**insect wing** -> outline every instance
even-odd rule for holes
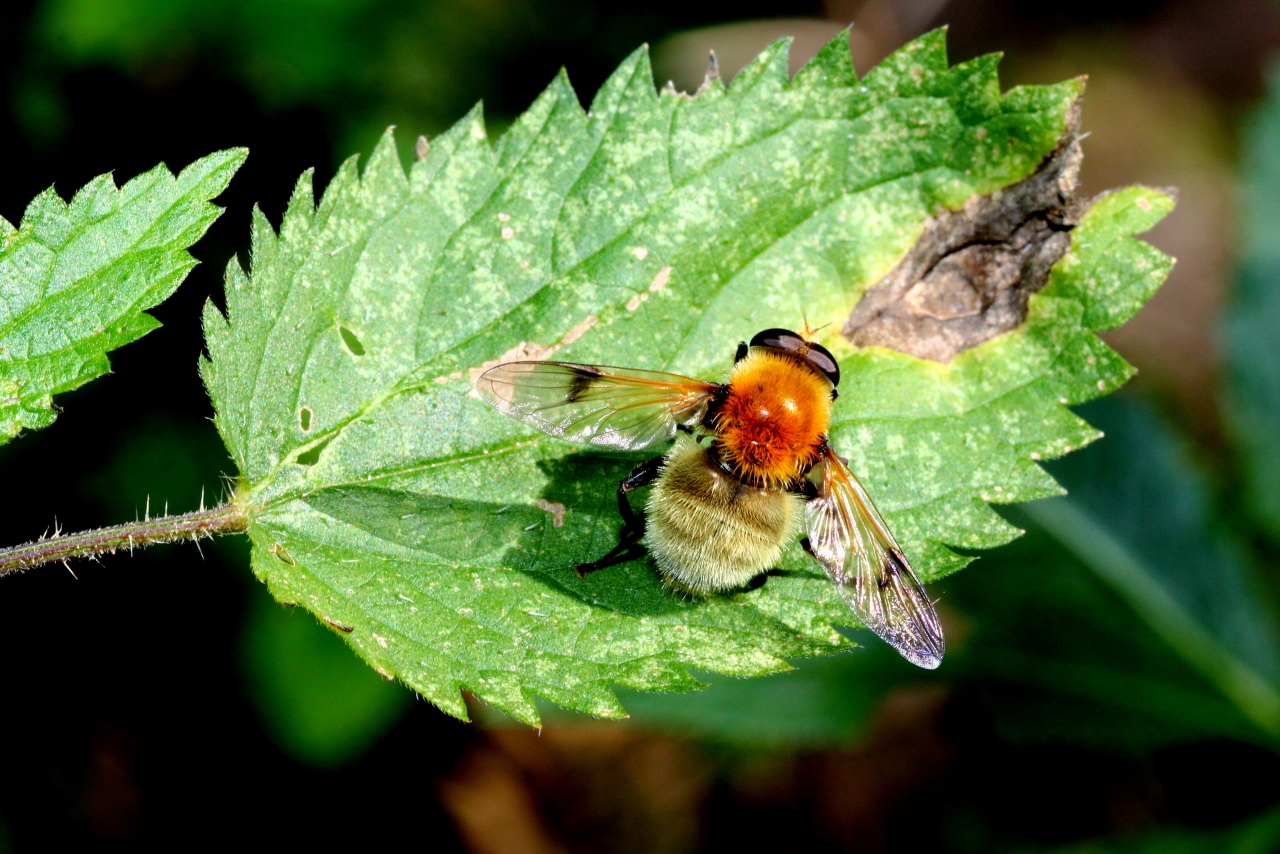
[[[822,461],[822,480],[818,495],[806,504],[806,525],[811,551],[838,588],[845,601],[864,624],[914,664],[930,670],[940,665],[945,649],[941,627],[930,599],[862,485],[828,445]]]
[[[717,385],[668,373],[547,361],[524,361],[501,364],[485,372],[475,384],[481,398],[500,411],[550,435],[572,442],[630,451],[649,448],[671,439],[679,426],[694,426],[702,422]]]

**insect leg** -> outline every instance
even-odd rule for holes
[[[620,482],[617,491],[619,510],[624,522],[624,528],[638,525],[643,533],[643,516],[634,512],[625,494],[636,489],[650,485],[655,482],[665,463],[665,457],[659,456],[647,461],[638,466]]]
[[[620,536],[620,543],[599,559],[589,562],[575,564],[575,570],[580,578],[585,578],[587,574],[614,565],[631,561],[643,556],[647,551],[638,538],[630,541]]]
[[[644,515],[633,510],[626,493],[653,483],[657,478],[665,462],[665,458],[660,456],[649,460],[638,466],[620,482],[617,491],[618,508],[624,524],[619,533],[619,542],[610,552],[595,561],[577,564],[575,568],[580,578],[590,572],[635,559],[646,552],[640,541],[644,533]]]
[[[785,570],[780,569],[775,567],[765,571],[754,577],[743,587],[744,591],[753,591],[762,588],[766,583],[770,577],[786,577],[789,573]]]
[[[744,358],[749,353],[749,345],[745,342],[739,342],[734,359],[734,364],[736,364]]]

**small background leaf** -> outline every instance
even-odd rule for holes
[[[187,251],[217,218],[221,210],[208,202],[223,191],[247,155],[245,149],[231,149],[197,160],[175,178],[163,164],[117,188],[110,175],[101,175],[85,186],[66,204],[51,187],[30,203],[17,229],[0,217],[0,443],[15,437],[20,430],[44,428],[56,418],[51,396],[77,387],[111,370],[106,353],[133,341],[155,328],[159,322],[144,312],[172,294],[196,262]]]

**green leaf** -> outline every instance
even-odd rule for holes
[[[359,756],[403,714],[411,696],[402,687],[392,684],[352,657],[342,642],[304,613],[292,613],[276,604],[263,592],[251,603],[243,639],[243,660],[251,695],[269,731],[284,750],[304,763],[321,767],[338,767]]]
[[[450,713],[465,717],[464,689],[523,721],[538,721],[535,697],[601,717],[625,714],[611,687],[684,692],[701,686],[687,668],[744,677],[786,670],[786,660],[845,649],[850,643],[831,627],[855,622],[821,572],[794,546],[783,559],[787,574],[754,591],[691,601],[665,592],[647,560],[578,579],[571,566],[603,553],[616,539],[615,483],[638,461],[581,450],[538,435],[482,405],[468,392],[482,365],[522,354],[723,377],[737,342],[778,323],[841,324],[860,294],[902,259],[938,207],[955,207],[1032,174],[1065,133],[1080,82],[1000,92],[991,57],[948,68],[941,31],[911,43],[857,83],[845,41],[837,38],[789,82],[785,41],[768,49],[726,89],[713,87],[696,98],[654,91],[647,55],[638,50],[604,85],[585,114],[564,75],[493,145],[476,111],[438,139],[406,177],[388,134],[361,175],[347,162],[316,207],[305,175],[276,233],[261,214],[255,217],[251,276],[232,263],[227,276],[227,315],[205,311],[209,359],[202,367],[223,437],[243,477],[237,498],[249,509],[254,569],[276,596],[351,629],[345,639],[376,668],[398,678]],[[949,548],[997,546],[1018,533],[985,505],[1055,494],[1058,486],[1034,463],[1090,442],[1096,432],[1065,408],[1117,387],[1131,370],[1091,333],[1132,313],[1153,286],[1152,259],[1167,260],[1127,235],[1151,226],[1172,204],[1162,193],[1137,188],[1106,198],[1079,225],[1077,242],[1019,329],[941,366],[883,350],[854,351],[830,334],[845,373],[833,431],[925,579],[939,578],[967,561]]]
[[[1059,540],[1127,601],[1164,641],[1213,682],[1252,722],[1271,735],[1280,735],[1280,648],[1273,615],[1264,608],[1240,547],[1213,528],[1206,482],[1169,429],[1144,408],[1128,400],[1092,404],[1084,413],[1107,432],[1107,438],[1087,451],[1053,466],[1054,475],[1071,491],[1068,497],[1027,505],[1023,511]]]
[[[56,416],[51,397],[78,387],[110,370],[107,352],[142,337],[160,324],[146,312],[172,294],[196,262],[187,251],[204,233],[221,212],[208,201],[221,193],[248,154],[243,148],[214,153],[190,165],[175,178],[163,164],[117,189],[110,174],[94,178],[66,204],[51,187],[30,203],[17,229],[0,217],[0,444],[22,431],[49,426]]]
[[[981,702],[1000,736],[1012,742],[1066,741],[1128,752],[1211,738],[1231,738],[1274,746],[1274,738],[1255,724],[1208,677],[1195,668],[1100,575],[1021,512],[1009,515],[1027,525],[1028,535],[981,559],[980,571],[962,573],[941,586],[941,603],[958,611],[970,629],[954,656],[950,677],[955,691]]]
[[[1241,219],[1244,235],[1235,293],[1226,317],[1226,392],[1222,412],[1239,449],[1240,465],[1245,481],[1245,498],[1254,515],[1273,538],[1280,539],[1280,399],[1280,303],[1280,246],[1275,238],[1280,231],[1280,73],[1272,78],[1268,97],[1255,114],[1247,136],[1244,163],[1244,210]]]

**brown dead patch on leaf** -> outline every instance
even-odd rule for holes
[[[962,352],[1017,327],[1025,320],[1029,296],[1045,286],[1051,268],[1070,247],[1070,234],[1085,207],[1077,198],[1078,174],[1082,157],[1079,129],[1080,100],[1068,112],[1066,131],[1055,150],[1032,176],[986,196],[973,198],[960,210],[943,212],[927,221],[923,233],[906,257],[881,281],[864,293],[842,331],[857,346],[882,346],[945,364]]]

